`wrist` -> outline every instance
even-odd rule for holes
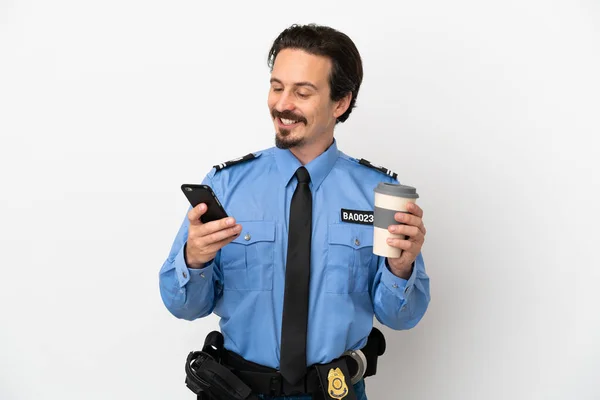
[[[207,264],[207,262],[196,260],[190,259],[188,256],[187,242],[184,246],[184,260],[187,268],[190,269],[200,269],[204,268]]]
[[[412,274],[414,263],[411,263],[407,265],[398,265],[397,259],[386,258],[386,265],[391,273],[397,277],[403,279],[408,280]]]

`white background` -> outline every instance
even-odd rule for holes
[[[0,235],[0,399],[193,399],[184,382],[184,361],[189,351],[200,349],[205,333],[217,327],[215,316],[193,322],[177,320],[161,305],[157,274],[188,207],[179,184],[200,182],[212,165],[273,145],[273,131],[266,104],[269,73],[265,60],[272,41],[289,24],[315,22],[336,27],[353,37],[364,59],[365,77],[354,113],[335,132],[342,150],[397,171],[401,182],[417,186],[428,232],[424,251],[433,299],[424,320],[411,331],[387,332],[388,346],[377,376],[367,380],[370,399],[450,400],[559,399],[600,399],[600,340],[598,228],[600,105],[600,7],[597,1],[468,1],[252,2],[150,1],[132,0],[82,1],[0,0]]]

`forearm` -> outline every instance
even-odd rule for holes
[[[401,330],[413,328],[421,320],[427,309],[430,300],[429,283],[429,278],[426,273],[422,255],[420,253],[415,261],[411,275],[406,279],[399,278],[391,273],[385,262],[385,258],[381,258],[379,269],[374,283],[373,298],[374,309],[376,318],[383,324],[395,330]]]

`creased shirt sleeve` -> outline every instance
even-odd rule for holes
[[[423,255],[419,254],[413,264],[412,273],[408,280],[397,277],[390,270],[385,257],[379,257],[378,270],[374,279],[373,300],[375,315],[379,322],[395,330],[401,330],[413,328],[423,317],[430,301],[429,278],[426,273]]]

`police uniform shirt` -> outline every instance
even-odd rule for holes
[[[290,151],[274,147],[254,154],[229,166],[221,164],[212,169],[202,182],[211,186],[227,212],[243,227],[240,235],[218,252],[214,260],[202,269],[187,269],[184,255],[189,223],[186,216],[173,243],[168,257],[161,268],[159,276],[161,296],[167,309],[178,318],[192,320],[206,316],[213,312],[220,317],[220,329],[224,336],[226,348],[253,362],[278,369],[280,357],[280,334],[285,282],[285,270],[290,202],[297,183],[293,173],[302,165]],[[370,215],[374,208],[374,189],[380,181],[398,183],[392,175],[365,165],[339,151],[335,141],[325,152],[305,166],[310,173],[313,208],[308,334],[307,343],[307,365],[330,362],[346,351],[363,347],[372,328],[374,316],[384,325],[396,330],[413,328],[423,316],[429,303],[429,282],[421,253],[416,259],[412,274],[407,281],[390,273],[384,258],[372,254],[373,227]]]

